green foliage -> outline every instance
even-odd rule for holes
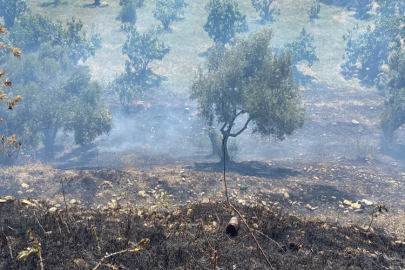
[[[155,31],[150,31],[143,33],[139,33],[136,28],[132,28],[128,33],[127,38],[122,49],[122,53],[128,56],[129,60],[126,61],[126,68],[128,73],[133,72],[140,74],[145,74],[148,68],[148,65],[153,61],[158,60],[162,60],[165,55],[169,53],[170,49],[163,42],[159,40]]]
[[[259,12],[259,13],[263,20],[268,21],[273,21],[274,19],[273,15],[279,15],[280,13],[280,9],[277,9],[273,4],[273,7],[271,7],[273,3],[278,3],[274,0],[252,0],[252,4],[256,11]]]
[[[383,131],[384,137],[385,142],[389,143],[393,141],[394,132],[405,123],[405,52],[403,50],[394,52],[390,55],[389,64],[389,73],[388,92],[387,99],[385,102],[385,107],[381,115],[381,127]]]
[[[144,3],[144,0],[120,0],[120,3],[119,3],[122,7],[117,18],[117,20],[119,20],[123,23],[129,23],[133,26],[136,22],[137,17],[136,14],[136,9],[142,7]]]
[[[111,90],[118,95],[120,103],[127,111],[132,104],[135,98],[140,96],[144,90],[148,88],[152,85],[151,78],[152,73],[148,67],[150,63],[156,60],[162,60],[165,55],[170,51],[169,47],[159,40],[155,31],[148,31],[144,33],[139,33],[135,27],[129,27],[127,34],[127,39],[123,47],[122,53],[128,56],[129,60],[126,61],[126,72],[117,77],[110,86]]]
[[[3,17],[4,21],[6,27],[9,28],[13,27],[15,19],[27,11],[28,11],[28,8],[26,3],[25,0],[0,0],[0,17]]]
[[[210,2],[206,5],[205,10],[209,13],[206,24],[204,25],[204,29],[208,34],[211,39],[212,37],[215,43],[219,42],[223,44],[227,44],[234,37],[236,33],[244,32],[248,30],[246,19],[246,15],[242,15],[239,10],[238,4],[230,0],[210,0]]]
[[[311,4],[310,10],[309,12],[310,20],[318,19],[319,18],[318,14],[320,13],[321,6],[319,2],[319,0],[313,0]]]
[[[285,44],[285,48],[286,52],[292,55],[292,62],[296,65],[305,60],[310,68],[314,63],[314,62],[319,61],[315,51],[316,47],[313,45],[314,39],[313,35],[306,32],[304,27],[301,32],[299,37],[294,40],[293,42]]]
[[[385,17],[396,16],[397,13],[401,16],[405,15],[405,1],[401,0],[377,0],[378,6],[379,4],[378,12],[380,15]]]
[[[14,110],[3,115],[7,122],[6,129],[16,131],[26,146],[34,146],[38,141],[42,140],[47,158],[52,159],[53,155],[53,147],[57,132],[63,130],[74,134],[75,142],[82,145],[90,142],[103,133],[108,132],[111,128],[111,114],[101,100],[102,90],[100,85],[96,82],[91,82],[88,67],[75,67],[64,47],[44,44],[38,52],[30,54],[19,60],[9,59],[5,64],[9,69],[16,85],[15,90],[21,94],[22,98],[29,100]]]
[[[10,31],[9,40],[12,44],[20,44],[21,49],[27,52],[37,52],[42,43],[48,43],[54,46],[63,46],[65,47],[70,58],[77,64],[79,60],[85,61],[89,57],[95,55],[95,47],[86,39],[85,34],[82,30],[83,24],[81,21],[76,22],[74,18],[66,23],[66,27],[65,28],[61,22],[53,22],[47,18],[37,14],[38,15],[28,15],[21,17]]]
[[[236,46],[226,49],[220,45],[216,45],[211,53],[217,57],[208,57],[207,72],[200,69],[193,83],[190,94],[190,98],[197,101],[199,113],[204,120],[210,125],[214,122],[221,126],[220,131],[225,140],[226,147],[228,137],[236,137],[248,128],[249,123],[253,125],[252,132],[265,136],[272,135],[282,139],[304,124],[304,109],[300,103],[300,95],[298,87],[293,77],[291,65],[291,57],[285,53],[278,57],[274,55],[270,45],[272,34],[270,30],[262,30],[251,35],[246,39],[237,40]],[[245,124],[238,124],[239,128],[234,130],[237,119]]]
[[[187,4],[183,1],[185,0],[158,0],[156,4],[156,7],[154,11],[153,10],[154,17],[158,20],[162,22],[164,29],[168,30],[169,29],[172,22],[179,19],[181,15],[185,14],[184,13],[182,8],[187,6]]]
[[[356,76],[362,81],[366,83],[371,83],[378,82],[378,76],[384,63],[387,63],[390,52],[394,51],[400,47],[400,41],[402,37],[405,37],[403,27],[401,26],[404,21],[405,17],[383,17],[376,21],[374,28],[368,27],[366,33],[359,33],[358,28],[355,28],[343,37],[347,42],[346,53],[345,57],[346,61],[341,65],[342,73],[346,78],[350,78]]]

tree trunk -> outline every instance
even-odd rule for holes
[[[228,151],[227,146],[228,148],[228,142],[229,136],[226,135],[228,134],[223,134],[223,137],[221,147],[221,164],[225,163],[224,162],[224,157],[227,164],[228,162],[228,165],[231,161]],[[224,148],[225,150],[225,157],[224,154]]]
[[[43,134],[42,141],[44,145],[44,152],[45,160],[48,161],[48,162],[53,160],[54,158],[54,149],[53,149],[56,137],[57,132],[59,128],[60,127],[51,125],[50,127],[44,130],[43,129]]]
[[[219,137],[214,126],[210,126],[209,129],[208,133],[212,148],[212,152],[211,155],[214,156],[219,156],[219,158],[222,154],[221,153],[221,142],[219,141]]]

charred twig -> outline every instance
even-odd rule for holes
[[[369,225],[367,231],[369,231],[374,220],[374,216],[377,217],[377,215],[375,214],[379,213],[388,212],[388,210],[385,206],[384,204],[380,204],[376,206],[373,210],[371,214],[371,220]]]
[[[111,257],[126,253],[139,253],[143,248],[149,241],[148,239],[143,239],[138,243],[138,247],[135,248],[122,250],[105,256],[103,257],[93,270],[97,270],[100,266],[107,266],[111,268],[112,269],[118,269],[113,267],[116,267],[110,264],[103,264],[104,260],[105,260]]]
[[[34,211],[34,217],[37,222],[43,231],[45,233],[46,233],[45,229],[43,227],[40,223],[36,216],[36,211]]]
[[[69,213],[67,204],[65,195],[64,184],[63,184],[66,179],[62,179],[60,182],[62,186],[62,191],[64,200],[65,206],[67,216],[67,220],[69,224]],[[70,228],[68,227],[69,235],[70,233]]]
[[[224,168],[224,172],[223,170],[224,179],[225,193],[227,201],[229,205],[233,210],[233,211],[237,213],[239,217],[243,222],[248,229],[249,232],[251,236],[254,240],[257,246],[265,260],[270,269],[275,269],[270,262],[261,246],[257,240],[254,234],[254,230],[250,228],[250,227],[245,219],[235,206],[229,201],[227,189],[226,180],[226,155],[225,140],[224,138],[223,141],[223,148]],[[226,134],[224,137],[225,139],[225,136],[228,136]]]
[[[97,233],[97,228],[93,226],[92,227],[92,232],[94,236],[97,243],[97,247],[99,255],[101,256],[101,250],[99,242],[99,239]]]

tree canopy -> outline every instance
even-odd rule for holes
[[[234,37],[236,33],[244,32],[248,30],[246,19],[246,15],[244,15],[239,11],[238,4],[230,0],[210,0],[210,2],[206,5],[205,10],[209,13],[206,24],[204,25],[204,29],[208,34],[215,42],[219,42],[223,44],[227,44]]]
[[[252,0],[252,4],[256,11],[259,12],[259,13],[263,20],[268,21],[273,21],[274,19],[273,15],[275,14],[279,15],[280,13],[280,9],[277,9],[273,3],[278,3],[274,0]]]
[[[83,66],[75,67],[73,63],[63,46],[52,46],[48,44],[44,44],[37,53],[27,54],[22,60],[8,59],[4,65],[10,70],[11,78],[15,83],[14,91],[20,93],[21,97],[29,101],[22,104],[14,110],[2,113],[5,123],[4,128],[8,130],[14,130],[26,147],[35,146],[38,142],[42,141],[47,159],[52,159],[54,154],[53,147],[57,133],[61,130],[73,133],[76,144],[82,145],[90,142],[100,135],[107,132],[111,129],[111,123],[112,115],[101,100],[102,88],[97,82],[91,82],[88,68]]]
[[[25,0],[0,0],[0,17],[3,17],[5,25],[5,27],[10,28],[14,26],[15,18],[19,16],[28,10],[27,4],[26,4]]]
[[[95,48],[91,42],[87,40],[85,34],[82,30],[84,24],[79,20],[78,22],[73,18],[66,23],[66,28],[60,21],[54,22],[47,18],[37,14],[35,15],[29,14],[21,17],[10,31],[8,38],[8,41],[13,44],[20,44],[20,48],[27,53],[35,52],[39,50],[41,44],[48,43],[53,46],[63,46],[67,52],[68,56],[77,64],[79,60],[85,61],[86,59],[95,54]]]
[[[300,101],[300,95],[298,86],[293,78],[291,56],[287,54],[276,56],[270,46],[272,34],[271,30],[262,30],[244,39],[238,39],[236,46],[227,49],[220,45],[215,46],[207,59],[206,72],[200,68],[191,88],[190,98],[197,101],[199,113],[209,126],[216,122],[220,127],[220,131],[226,143],[229,137],[236,137],[246,130],[248,126],[252,125],[252,132],[265,136],[274,136],[281,139],[303,125],[305,112]]]

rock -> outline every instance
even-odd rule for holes
[[[358,121],[354,119],[350,122],[354,125],[359,125],[359,121]]]
[[[357,209],[353,212],[357,213],[361,213],[365,211],[362,209]]]
[[[29,185],[25,183],[23,183],[22,182],[21,187],[27,189],[29,188]]]
[[[72,204],[76,204],[78,202],[74,199],[71,199],[70,202]]]
[[[104,187],[109,188],[113,188],[113,186],[112,182],[108,181],[104,181],[97,187],[99,188]]]
[[[319,207],[315,207],[315,208],[310,205],[311,204],[306,204],[306,206],[305,207],[310,210],[313,211],[317,209]]]
[[[201,202],[204,204],[208,204],[209,203],[209,199],[207,198],[203,198]]]
[[[262,201],[262,203],[265,207],[266,206],[266,202],[264,201]]]
[[[4,199],[0,199],[0,203],[5,203],[8,202]]]
[[[285,192],[284,194],[284,198],[287,199],[291,198],[290,197],[289,193]]]
[[[29,205],[33,205],[31,202],[25,199],[23,199],[21,200],[22,204]]]
[[[351,206],[353,209],[362,209],[363,208],[362,204],[361,204],[357,202],[356,203],[352,203]]]
[[[344,205],[351,206],[352,204],[352,202],[348,200],[345,199],[343,202]]]
[[[11,196],[7,196],[3,198],[8,202],[12,202],[15,201],[15,197]]]
[[[363,205],[370,206],[374,205],[374,202],[364,199],[360,201],[363,203],[365,204]]]

